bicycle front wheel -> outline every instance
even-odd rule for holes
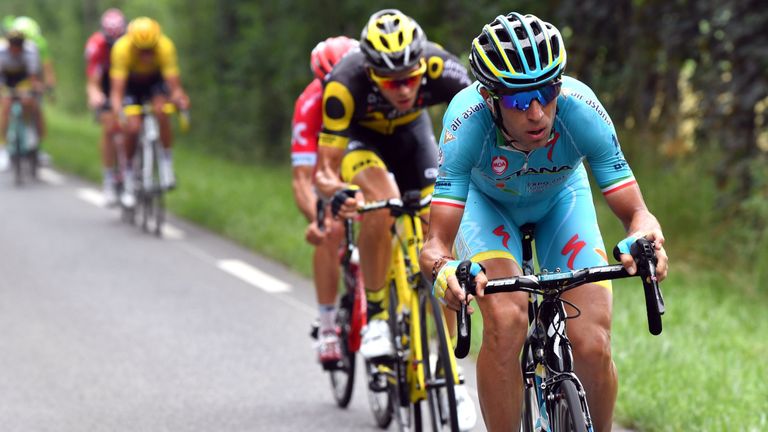
[[[559,383],[553,392],[554,397],[548,404],[551,427],[552,432],[588,432],[586,415],[582,407],[581,399],[574,381],[567,380]],[[586,404],[582,406],[586,407]]]
[[[355,352],[351,351],[349,342],[350,338],[352,305],[354,301],[352,297],[354,293],[348,293],[341,297],[340,305],[337,315],[337,325],[340,330],[339,339],[340,344],[341,358],[336,367],[329,370],[330,379],[333,396],[338,406],[342,408],[347,407],[350,401],[354,385],[355,363],[356,363]]]
[[[424,366],[425,384],[427,392],[427,404],[430,417],[430,426],[432,431],[459,431],[454,377],[454,373],[451,360],[452,351],[448,344],[441,307],[437,300],[426,291],[420,290],[420,310],[422,319],[421,334],[421,349]],[[432,328],[434,333],[430,335],[429,328]]]

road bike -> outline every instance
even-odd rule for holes
[[[6,138],[7,142],[7,149],[10,161],[13,167],[15,185],[19,186],[23,183],[25,164],[28,168],[30,177],[35,180],[38,175],[38,140],[37,131],[33,121],[24,112],[21,95],[17,89],[11,89],[11,103],[9,120]]]
[[[392,199],[366,203],[358,208],[359,213],[388,209],[395,220],[391,228],[393,248],[387,283],[389,297],[388,322],[395,353],[391,358],[374,359],[365,363],[369,381],[369,401],[377,424],[382,428],[387,428],[391,421],[395,420],[399,431],[421,431],[425,419],[429,431],[459,431],[455,387],[464,383],[459,376],[445,319],[439,302],[431,293],[431,288],[420,272],[418,258],[423,242],[422,224],[419,212],[430,205],[431,196],[422,198],[419,191],[404,192],[402,199]],[[426,420],[422,414],[422,402],[426,402],[426,408],[429,415]]]
[[[344,219],[345,239],[340,261],[342,271],[344,290],[339,298],[336,317],[336,324],[339,334],[341,358],[336,364],[323,364],[324,368],[329,374],[332,393],[338,406],[342,408],[347,407],[351,399],[354,383],[356,360],[356,355],[359,350],[361,341],[361,332],[367,321],[367,304],[355,238],[355,227],[353,219]],[[325,209],[325,202],[318,199],[317,210],[317,218],[320,229],[324,229]],[[312,330],[313,338],[318,339],[318,325],[314,324]]]
[[[123,219],[132,223],[136,222],[136,216],[140,215],[141,228],[146,232],[151,232],[160,238],[165,220],[165,193],[175,185],[169,183],[170,174],[166,172],[167,167],[159,161],[163,151],[163,146],[160,139],[159,122],[149,102],[142,105],[133,105],[126,107],[124,111],[128,115],[141,115],[142,123],[138,139],[138,147],[131,162],[133,168],[136,203],[134,207],[121,206],[123,213]],[[175,105],[168,103],[163,106],[164,113],[169,115],[176,112]],[[182,112],[182,129],[188,127],[188,113]]]
[[[566,333],[566,321],[580,315],[577,306],[561,298],[562,293],[587,283],[630,277],[622,265],[599,266],[563,272],[556,268],[554,274],[545,271],[534,275],[532,246],[535,228],[531,223],[521,227],[523,243],[523,276],[492,280],[486,285],[485,294],[521,291],[529,293],[529,330],[521,353],[521,364],[524,387],[524,394],[520,430],[524,432],[560,432],[565,431],[584,432],[593,430],[584,388],[574,372],[572,347]],[[644,289],[649,330],[654,336],[662,332],[661,316],[665,310],[664,302],[656,276],[656,258],[653,244],[642,237],[631,246],[631,253],[637,263],[638,271],[635,276],[642,278]],[[470,323],[465,303],[457,313],[458,338],[455,355],[460,358],[466,356],[470,342]],[[457,277],[461,286],[467,293],[475,294],[474,279],[469,273],[470,261],[463,261],[457,269]],[[575,317],[566,316],[565,303],[577,310]],[[614,249],[614,257],[619,260],[618,250]]]

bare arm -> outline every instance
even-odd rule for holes
[[[639,187],[636,184],[610,194],[605,197],[610,208],[623,224],[628,236],[635,235],[644,237],[654,242],[658,258],[657,271],[660,282],[667,276],[668,258],[664,246],[665,238],[658,220],[648,209],[642,197]],[[636,270],[634,260],[627,254],[623,254],[621,260],[626,269],[633,275]]]
[[[181,84],[180,76],[176,75],[177,76],[171,76],[164,78],[167,84],[169,89],[171,101],[178,106],[179,109],[184,110],[189,109],[190,105],[190,101]]]
[[[93,76],[88,76],[86,86],[86,90],[88,101],[88,106],[92,109],[96,109],[103,105],[107,96],[103,94],[100,83],[100,78],[97,74]]]
[[[122,107],[122,102],[125,94],[126,82],[127,80],[123,78],[112,78],[111,83],[110,100],[111,108],[114,114],[116,119],[120,118]]]
[[[340,178],[340,170],[341,162],[345,150],[336,148],[324,146],[320,146],[318,150],[318,156],[315,175],[314,179],[314,183],[319,193],[325,198],[329,198],[338,190],[343,188],[344,184]]]
[[[299,209],[310,224],[316,217],[315,213],[316,209],[315,207],[317,198],[313,189],[313,167],[309,166],[295,166],[292,171],[292,183],[294,198]]]

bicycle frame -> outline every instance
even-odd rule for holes
[[[572,346],[566,335],[566,326],[567,314],[563,302],[533,293],[529,293],[529,328],[520,358],[521,369],[526,398],[535,389],[536,397],[523,403],[530,403],[531,416],[536,419],[534,430],[548,429],[547,402],[546,396],[550,388],[560,381],[569,380],[573,382],[579,394],[579,401],[586,420],[586,426],[591,432],[592,423],[583,386],[573,370],[573,357]],[[521,229],[523,240],[523,248],[522,267],[524,276],[534,275],[534,267],[532,251],[533,227],[523,225]],[[521,423],[527,420],[521,419]]]
[[[422,220],[412,209],[414,204],[404,206],[401,200],[390,200],[391,208],[396,220],[392,227],[392,253],[386,286],[390,286],[390,292],[395,294],[396,298],[390,297],[390,311],[394,310],[391,303],[396,301],[394,309],[396,317],[390,317],[391,321],[402,330],[407,328],[407,334],[401,334],[399,338],[395,338],[396,366],[405,365],[405,382],[400,382],[398,388],[408,388],[408,395],[398,395],[400,405],[394,409],[404,408],[406,404],[415,405],[427,399],[430,385],[435,386],[435,376],[429,385],[425,370],[430,358],[423,358],[425,340],[422,336],[427,334],[427,323],[425,315],[430,308],[431,292],[423,281],[419,265],[418,256],[423,244]],[[447,359],[450,364],[451,375],[454,385],[460,384],[456,360],[451,351],[447,325],[442,312],[435,319],[435,323],[442,326],[446,340],[448,354]],[[389,366],[379,365],[379,370],[384,369],[391,385],[395,385],[395,379],[404,377],[385,369]],[[386,207],[379,203],[363,207],[363,211]],[[425,200],[421,200],[420,205],[424,206]]]

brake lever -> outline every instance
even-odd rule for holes
[[[641,238],[631,245],[630,251],[637,264],[639,273],[643,283],[647,313],[649,332],[654,335],[660,334],[662,330],[661,316],[665,311],[665,306],[663,297],[658,282],[656,271],[656,266],[658,262],[655,251],[654,244],[646,239]]]
[[[465,358],[468,354],[470,346],[471,334],[471,321],[467,310],[468,306],[466,301],[460,303],[460,309],[456,312],[457,316],[457,342],[454,353],[457,358]],[[470,274],[471,261],[465,260],[460,263],[456,271],[456,276],[460,286],[465,294],[465,299],[470,294],[474,294],[474,279]]]

